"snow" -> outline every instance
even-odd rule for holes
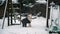
[[[37,2],[41,4],[46,4],[46,0],[38,0],[35,2]]]
[[[0,34],[49,34],[48,31],[45,30],[46,29],[46,18],[43,18],[43,17],[37,17],[36,19],[32,19],[31,25],[32,25],[32,27],[22,27],[22,24],[21,25],[11,25],[11,26],[7,26],[7,18],[5,18],[5,24],[4,25],[6,25],[4,26],[4,29],[2,29],[0,28]],[[0,25],[3,19],[0,19]],[[1,27],[1,26],[0,27]]]
[[[0,19],[0,29],[2,25],[3,20],[2,22],[2,19]]]

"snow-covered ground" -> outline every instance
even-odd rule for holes
[[[31,27],[22,27],[22,23],[21,25],[15,25],[7,26],[7,18],[5,19],[5,23],[4,26],[5,24],[4,29],[1,29],[2,18],[1,20],[0,18],[0,34],[49,34],[48,31],[44,30],[46,29],[46,18],[40,17],[35,18],[37,19],[32,19],[31,25],[33,26]]]

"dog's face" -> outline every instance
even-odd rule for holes
[[[30,14],[27,16],[29,21],[33,20],[32,19],[32,14]]]

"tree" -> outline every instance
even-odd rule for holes
[[[34,4],[35,2],[35,0],[23,0],[23,2],[21,3],[28,5],[30,3]]]

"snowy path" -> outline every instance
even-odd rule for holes
[[[32,24],[31,22],[32,27],[25,27],[27,28],[20,26],[22,25],[14,25],[5,27],[2,31],[2,29],[0,29],[0,34],[48,34],[48,31],[45,31],[46,27],[45,28],[46,24],[46,19],[42,17],[38,17],[37,19],[32,20]]]

